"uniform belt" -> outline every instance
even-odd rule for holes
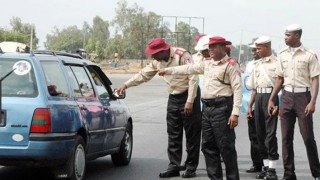
[[[296,93],[309,92],[310,90],[310,88],[308,87],[296,87],[298,88],[289,87],[285,86],[284,89],[284,90],[289,92]]]
[[[259,88],[255,89],[257,90],[257,93],[271,93],[273,89],[272,87],[268,87],[264,88]]]
[[[219,97],[212,99],[205,99],[201,98],[202,103],[207,106],[210,107],[215,107],[217,108],[223,106],[226,102],[227,104],[227,100],[232,99],[232,95],[231,97]]]

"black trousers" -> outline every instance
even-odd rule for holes
[[[253,166],[257,167],[261,167],[263,166],[263,162],[260,153],[259,146],[256,129],[255,121],[256,121],[254,117],[253,117],[249,120],[248,121],[248,132],[250,143],[250,153],[253,164]]]
[[[313,130],[313,118],[311,113],[307,117],[304,112],[307,105],[311,101],[311,96],[310,92],[294,93],[283,91],[281,99],[280,114],[281,120],[282,142],[282,151],[284,170],[284,178],[296,179],[295,171],[294,156],[293,144],[294,132],[294,128],[297,117],[298,119],[299,129],[303,139],[306,148],[309,164],[311,171],[313,177],[320,177],[320,168],[318,152]]]
[[[202,132],[202,151],[204,155],[205,159],[208,176],[210,179],[217,180],[222,180],[223,176],[220,158],[220,154],[222,157],[225,165],[226,173],[227,180],[239,180],[239,173],[237,159],[237,154],[235,146],[235,138],[236,138],[234,129],[230,129],[229,125],[227,125],[233,106],[233,97],[221,97],[211,100],[203,100]]]
[[[169,95],[167,110],[167,123],[168,145],[168,155],[170,163],[168,169],[178,169],[180,165],[182,159],[183,129],[185,129],[186,141],[186,145],[187,157],[185,162],[186,168],[192,170],[196,170],[199,162],[200,147],[201,135],[201,118],[200,95],[200,89],[198,88],[197,92],[197,96],[194,101],[193,106],[193,111],[192,116],[187,116],[183,113],[186,101],[187,101],[188,94],[187,90],[185,93],[177,95]]]
[[[278,148],[277,138],[276,135],[278,120],[278,116],[269,116],[268,113],[268,103],[271,93],[259,93],[256,95],[255,102],[255,111],[254,115],[256,120],[256,128],[259,146],[260,150],[260,154],[262,159],[277,160],[279,159]],[[277,101],[278,103],[278,98]]]

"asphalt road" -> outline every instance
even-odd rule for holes
[[[131,111],[133,118],[133,130],[134,142],[132,159],[130,165],[123,167],[114,167],[109,156],[92,161],[88,163],[87,168],[86,180],[105,180],[109,179],[116,180],[154,180],[159,179],[157,174],[167,168],[168,163],[167,150],[166,152],[167,145],[166,122],[166,107],[168,95],[166,86],[164,82],[158,75],[149,82],[136,87],[133,87],[127,90],[127,96],[125,100]],[[255,179],[255,174],[249,174],[244,171],[251,166],[250,156],[249,154],[250,148],[247,127],[247,123],[243,115],[241,115],[239,125],[236,129],[236,145],[238,156],[238,160],[240,175],[240,179],[247,180]],[[0,167],[0,180],[33,179],[49,179],[50,174],[45,170],[41,169],[37,169],[9,167]],[[298,179],[305,180],[309,180],[313,179],[310,172],[304,144],[301,137],[296,123],[295,138],[294,142],[295,150],[296,171]],[[127,74],[110,74],[108,75],[113,83],[113,88],[119,87],[123,82],[133,75]],[[203,154],[201,152],[200,157],[200,163],[198,167],[196,180],[208,179],[206,172]],[[314,129],[316,140],[319,145],[320,139],[320,131],[318,127],[320,127],[320,107],[318,105],[317,110],[314,116]],[[280,124],[279,123],[277,134],[278,140],[280,159],[277,166],[277,172],[280,180],[282,177],[283,169],[282,165],[281,154]],[[175,180],[184,179],[180,177],[169,178]]]

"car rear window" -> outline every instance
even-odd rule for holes
[[[66,80],[64,76],[63,71],[58,62],[52,62],[42,61],[41,64],[46,80],[47,85],[47,89],[50,95],[53,96],[65,97],[69,96],[68,86]]]
[[[1,78],[5,76],[7,74],[18,64],[27,64],[28,66],[28,70],[20,69],[18,69],[12,73],[2,81],[2,87],[1,85],[2,95],[4,97],[35,97],[38,95],[38,91],[32,63],[28,60],[22,59],[24,60],[18,59],[13,60],[11,59],[2,59],[0,62],[0,76]],[[19,66],[22,67],[24,66]],[[21,72],[23,73],[18,73]]]

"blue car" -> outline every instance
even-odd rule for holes
[[[35,51],[29,54],[23,53],[0,53],[1,102],[0,141],[0,166],[19,166],[46,167],[52,171],[55,178],[66,178],[74,180],[83,180],[85,176],[86,162],[110,154],[115,165],[128,165],[131,159],[133,142],[132,131],[132,119],[128,109],[122,99],[125,98],[125,94],[120,95],[115,93],[111,87],[112,83],[96,63],[84,59],[78,55],[53,51]]]

